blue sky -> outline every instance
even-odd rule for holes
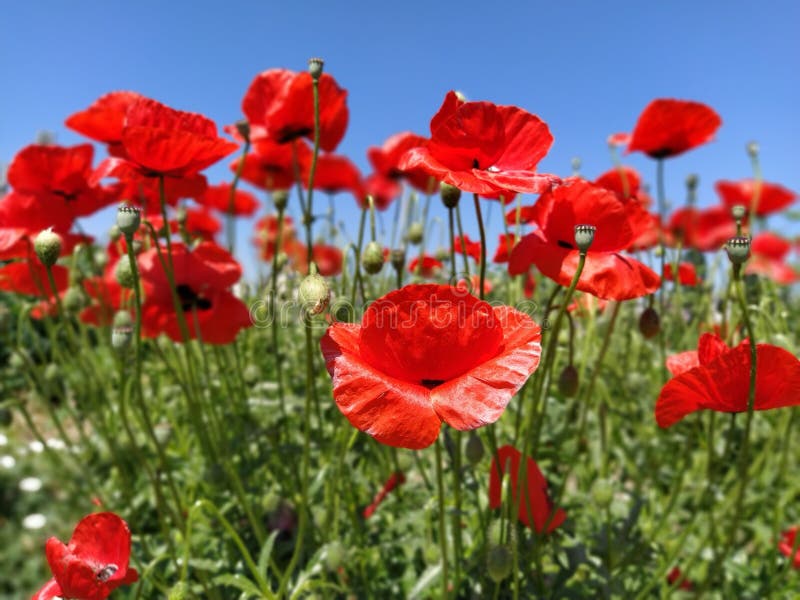
[[[669,161],[667,191],[674,205],[684,200],[683,179],[692,171],[701,175],[700,204],[716,204],[713,181],[751,176],[744,145],[752,139],[761,143],[764,178],[800,191],[800,75],[800,3],[792,0],[758,3],[737,0],[646,2],[639,0],[480,3],[467,1],[331,2],[82,1],[62,2],[35,0],[4,5],[0,55],[3,91],[0,95],[0,162],[6,163],[41,130],[55,131],[59,143],[69,145],[84,141],[63,126],[64,118],[112,89],[133,89],[176,108],[204,113],[222,126],[241,117],[241,98],[256,73],[273,66],[302,70],[310,56],[324,57],[327,70],[349,91],[350,125],[340,149],[367,173],[366,148],[403,129],[428,135],[428,124],[448,89],[460,89],[471,99],[518,105],[547,121],[556,140],[539,170],[568,175],[572,157],[581,156],[584,175],[592,178],[610,166],[605,139],[610,132],[630,131],[643,107],[655,97],[671,97],[703,101],[716,109],[724,120],[715,142]],[[625,160],[652,182],[656,168],[644,156],[632,155]],[[338,217],[350,217],[354,202],[344,195],[337,202]],[[242,224],[238,254],[248,262],[247,224]],[[99,233],[107,228],[109,215],[90,220],[86,228]],[[208,178],[218,182],[229,175],[224,167],[211,168]],[[471,212],[464,215],[468,231],[476,230]],[[785,232],[795,234],[794,225],[780,221]],[[496,209],[492,225],[500,225]]]

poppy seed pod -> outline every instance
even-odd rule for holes
[[[316,267],[312,264],[311,273],[303,279],[299,287],[298,296],[301,305],[306,313],[310,316],[319,314],[325,310],[330,300],[330,289],[325,279],[316,272]]]
[[[440,187],[440,195],[444,206],[450,209],[454,208],[458,205],[461,195],[461,190],[455,186],[443,182]]]
[[[513,557],[511,551],[507,545],[496,545],[489,549],[487,556],[487,569],[490,577],[495,583],[499,583],[508,577],[511,572],[513,564]]]
[[[283,210],[287,207],[289,194],[287,190],[277,190],[272,193],[272,200],[274,205],[277,210]]]
[[[758,156],[760,149],[758,142],[754,141],[750,141],[752,142],[747,143],[746,148],[747,153],[752,159]]]
[[[738,236],[729,239],[725,247],[730,261],[735,265],[741,265],[749,258],[750,252],[750,238],[746,236]]]
[[[575,226],[575,243],[578,249],[582,253],[587,252],[593,242],[596,229],[596,227],[592,225],[581,224]]]
[[[376,274],[381,271],[384,263],[383,253],[383,249],[379,243],[373,240],[372,242],[368,243],[362,255],[362,265],[368,274]]]
[[[51,267],[56,263],[61,253],[62,245],[63,241],[60,235],[54,232],[51,227],[40,232],[36,237],[34,243],[34,249],[37,256],[44,266]]]
[[[659,333],[660,329],[660,317],[654,308],[649,307],[642,312],[639,321],[639,330],[646,339],[651,339]]]
[[[731,207],[731,214],[733,218],[737,221],[741,221],[745,216],[747,212],[747,208],[744,205],[738,204]]]
[[[112,329],[111,342],[112,347],[118,352],[122,353],[129,347],[133,336],[133,329],[129,326],[123,326],[121,327],[115,327]]]
[[[117,214],[116,223],[120,231],[128,237],[133,235],[138,230],[141,223],[141,212],[139,208],[128,204],[123,204],[118,207]]]
[[[408,228],[406,236],[408,241],[413,244],[420,244],[422,241],[424,233],[424,225],[419,222],[414,222]]]
[[[323,59],[316,57],[309,59],[308,64],[309,68],[309,72],[314,80],[319,80],[322,75],[323,71],[324,63]]]

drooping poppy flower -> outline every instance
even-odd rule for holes
[[[253,151],[242,158],[238,158],[230,164],[231,171],[236,172],[239,167],[239,162],[243,160],[244,164],[241,174],[243,180],[261,189],[268,190],[281,190],[288,189],[295,184],[300,170],[300,165],[310,160],[312,150],[305,143],[299,141],[291,145],[278,143],[269,139],[264,139],[253,144]]]
[[[237,188],[234,193],[231,207],[231,184],[227,183],[220,183],[220,184],[209,186],[199,200],[199,203],[209,208],[212,208],[224,214],[232,214],[238,216],[252,216],[259,207],[259,203],[253,194]]]
[[[770,232],[765,231],[756,235],[751,241],[750,247],[751,257],[745,267],[745,273],[753,273],[761,275],[783,285],[787,285],[798,281],[800,277],[793,267],[785,262],[785,258],[792,248],[790,242]]]
[[[750,378],[750,344],[747,339],[734,348],[729,348],[719,336],[707,333],[700,336],[697,353],[682,353],[667,363],[674,376],[662,389],[656,403],[655,414],[659,426],[665,428],[675,424],[689,414],[704,409],[725,412],[742,412],[747,410]],[[800,405],[800,362],[794,355],[779,347],[766,344],[757,344],[757,366],[754,411]]]
[[[259,249],[259,254],[262,260],[267,261],[271,261],[274,255],[277,241],[278,231],[278,220],[276,215],[267,215],[257,221],[255,228],[256,234],[253,240],[254,245]],[[288,254],[295,240],[295,230],[293,221],[290,216],[284,215],[281,230],[281,251]]]
[[[139,580],[136,569],[129,567],[131,544],[131,534],[126,522],[114,513],[106,512],[87,515],[77,524],[68,545],[52,536],[46,543],[46,555],[53,577],[31,600],[49,600],[57,598],[68,598],[72,600],[105,600],[114,590],[123,585],[129,585]]]
[[[702,251],[717,251],[732,237],[736,236],[736,223],[731,215],[730,210],[722,206],[715,206],[707,209],[699,209],[692,207],[685,207],[677,210],[671,215],[666,229],[676,241],[680,241],[683,248],[692,248]]]
[[[794,526],[783,532],[780,540],[778,544],[778,548],[781,553],[791,559],[794,569],[800,569],[800,547],[796,546],[798,531],[800,531],[800,527]],[[794,549],[794,557],[791,556]]]
[[[201,337],[204,342],[214,344],[226,344],[233,341],[240,330],[252,325],[247,306],[228,290],[241,276],[241,267],[227,251],[212,242],[202,242],[191,251],[182,243],[172,243],[172,258],[174,266],[174,279],[181,307],[192,340]],[[167,277],[157,256],[157,248],[152,248],[141,253],[137,258],[142,279],[151,289],[143,305],[142,330],[144,337],[156,337],[163,332],[174,341],[183,341]]]
[[[465,253],[478,263],[480,263],[481,255],[481,245],[479,241],[473,241],[466,234],[461,237],[454,238],[453,243],[453,247],[456,253],[459,254]]]
[[[272,139],[279,144],[286,144],[304,137],[313,141],[314,133],[313,86],[311,75],[307,72],[295,72],[284,69],[269,69],[257,75],[251,83],[243,98],[242,110],[250,125],[250,137],[254,142],[266,138]],[[344,136],[348,124],[347,91],[341,88],[331,75],[323,73],[318,82],[320,117],[320,147],[327,152],[334,151]]]
[[[93,140],[106,144],[110,155],[125,158],[124,149],[121,142],[123,125],[128,108],[138,99],[143,98],[140,94],[129,91],[114,91],[101,96],[85,110],[73,114],[65,120],[65,125],[71,129]]]
[[[678,280],[681,286],[695,286],[699,284],[700,280],[697,274],[696,269],[694,264],[689,262],[680,262],[678,265]],[[674,281],[675,277],[673,271],[673,266],[670,262],[665,265],[665,279],[668,281]]]
[[[576,288],[604,299],[623,300],[642,296],[657,290],[660,284],[660,277],[641,262],[620,253],[637,237],[624,202],[612,192],[579,178],[570,178],[561,185],[542,195],[534,206],[532,217],[539,229],[525,236],[512,251],[509,262],[509,272],[513,275],[525,273],[532,263],[545,275],[565,287],[569,286],[579,263],[579,253],[574,241],[575,226],[583,224],[596,226],[596,234],[586,257],[584,268]]]
[[[712,140],[722,121],[718,114],[710,107],[699,102],[671,99],[655,99],[646,107],[639,117],[627,148],[628,153],[640,151],[655,159],[674,157]]]
[[[191,177],[235,151],[239,146],[219,136],[214,122],[202,115],[173,109],[152,99],[140,98],[129,106],[121,133],[121,141],[126,158],[108,158],[99,165],[94,175],[95,181],[107,177],[116,177],[129,180],[138,177],[165,177],[180,178]]]
[[[320,342],[327,369],[332,378],[334,398],[339,408],[353,426],[390,446],[418,449],[429,446],[437,438],[442,421],[459,430],[470,430],[498,420],[510,400],[539,364],[541,330],[528,315],[506,306],[494,307],[470,295],[446,285],[422,284],[405,286],[382,297],[368,307],[360,324],[336,323],[330,326]]]
[[[369,518],[374,514],[378,507],[385,499],[387,495],[400,485],[404,483],[406,479],[404,474],[401,472],[394,472],[387,480],[379,492],[375,496],[371,504],[364,509],[363,516],[365,519]]]
[[[493,260],[494,263],[504,263],[508,262],[511,251],[516,243],[516,236],[513,234],[500,234],[498,238],[498,245]]]
[[[427,139],[411,132],[402,132],[389,137],[381,147],[373,146],[367,150],[367,156],[376,174],[395,182],[405,180],[422,193],[433,194],[438,186],[438,181],[434,180],[424,169],[417,169],[403,170],[400,166],[401,161],[406,153],[413,148],[424,147],[427,143]],[[400,193],[398,184],[397,192],[393,198]]]
[[[755,214],[760,217],[781,211],[791,205],[798,198],[796,193],[778,184],[761,181],[759,185],[752,179],[744,179],[739,181],[728,181],[722,180],[716,182],[715,188],[724,205],[730,208],[737,205],[742,205],[750,212],[755,201]]]
[[[419,256],[414,257],[408,264],[408,271],[413,274],[428,279],[434,278],[438,276],[444,266],[442,262],[432,256],[426,254],[421,257],[421,260]]]
[[[527,489],[523,491],[523,496],[519,498],[519,484],[518,479],[522,454],[512,446],[507,445],[497,449],[497,453],[492,459],[489,484],[489,504],[492,509],[500,508],[502,504],[502,484],[500,472],[510,477],[512,498],[505,501],[518,503],[518,520],[527,526],[535,529],[536,533],[552,532],[564,522],[567,516],[563,508],[554,509],[547,493],[548,483],[533,458],[526,457],[526,475]]]
[[[430,120],[431,138],[426,146],[413,148],[405,154],[399,165],[402,170],[423,170],[438,180],[451,184],[466,192],[489,194],[507,190],[523,193],[540,193],[559,181],[556,176],[535,173],[535,167],[552,145],[553,138],[545,122],[538,117],[515,106],[498,106],[488,102],[462,102],[452,90],[447,95],[437,114]]]

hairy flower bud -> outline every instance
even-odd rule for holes
[[[128,289],[133,289],[135,284],[135,280],[132,266],[128,256],[124,255],[119,258],[115,268],[115,276],[121,287]]]
[[[450,209],[454,208],[458,205],[461,195],[461,190],[455,186],[443,182],[440,187],[440,195],[444,206]]]
[[[287,190],[277,190],[272,193],[272,201],[274,205],[277,210],[283,210],[287,207],[288,203],[289,194]]]
[[[122,233],[117,225],[113,224],[109,229],[108,234],[110,242],[116,242],[121,238]]]
[[[490,577],[495,583],[499,583],[508,577],[511,572],[513,564],[513,558],[512,553],[508,546],[504,544],[494,546],[490,548],[487,554],[487,569]]]
[[[568,364],[559,375],[558,384],[559,391],[566,397],[573,397],[577,392],[579,385],[579,374],[577,369],[572,364]]]
[[[86,297],[82,289],[76,286],[71,286],[66,291],[63,298],[63,306],[66,311],[74,313],[82,309],[86,304]]]
[[[371,241],[365,248],[362,255],[362,265],[367,273],[375,275],[381,271],[384,263],[383,250],[382,246],[377,241]]]
[[[114,349],[115,350],[120,353],[124,353],[130,345],[133,335],[133,329],[129,326],[123,326],[121,327],[115,327],[112,329],[111,340],[111,344]]]
[[[421,243],[424,235],[424,225],[419,222],[413,222],[409,227],[407,231],[406,237],[409,242],[415,245]]]
[[[404,249],[400,248],[390,251],[390,261],[393,267],[396,271],[400,271],[404,268],[405,264],[406,254]]]
[[[747,209],[744,205],[736,204],[731,209],[731,214],[735,221],[740,221],[744,218],[747,213]]]
[[[646,339],[651,339],[659,333],[660,329],[660,317],[654,308],[650,307],[644,310],[640,316],[639,323],[639,330]]]
[[[307,314],[311,316],[319,314],[325,310],[330,300],[330,289],[325,279],[316,272],[316,267],[312,265],[311,273],[303,279],[299,287],[298,296],[301,305]]]
[[[470,464],[475,465],[481,461],[485,453],[483,444],[479,436],[474,431],[471,431],[466,444],[465,450],[465,454]]]
[[[112,327],[124,327],[126,326],[131,327],[133,324],[133,319],[130,313],[126,310],[119,310],[114,314],[112,322]]]
[[[250,137],[251,128],[249,123],[247,119],[241,119],[235,123],[235,127],[237,131],[244,141],[249,141]]]
[[[44,266],[51,267],[56,263],[61,253],[62,245],[63,241],[60,235],[54,232],[51,227],[40,232],[36,237],[34,241],[34,249],[37,256]]]

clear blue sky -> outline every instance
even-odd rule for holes
[[[52,130],[63,145],[84,141],[63,126],[64,118],[110,90],[130,88],[176,108],[204,113],[221,125],[238,120],[243,93],[256,73],[275,66],[303,70],[310,56],[324,57],[327,70],[349,91],[350,125],[340,150],[368,172],[365,150],[404,129],[427,135],[429,121],[449,89],[460,89],[471,99],[519,105],[547,121],[556,141],[539,170],[568,175],[573,156],[582,157],[584,175],[592,178],[610,166],[605,141],[609,133],[631,130],[640,111],[654,97],[673,97],[703,101],[719,111],[724,121],[715,142],[668,162],[668,192],[673,202],[683,202],[683,180],[690,171],[701,174],[700,204],[717,203],[712,183],[720,178],[737,179],[751,174],[744,146],[751,139],[761,143],[764,177],[800,191],[800,36],[800,2],[789,0],[761,3],[739,0],[601,1],[529,1],[482,3],[465,1],[341,2],[227,2],[146,0],[123,2],[119,0],[66,2],[35,0],[4,4],[0,57],[3,90],[0,96],[0,162],[8,163],[18,149],[31,142],[39,130]],[[652,182],[655,167],[640,154],[626,160]],[[105,231],[108,217],[89,221],[89,230]],[[209,171],[212,182],[228,177],[225,167]],[[353,200],[341,197],[339,216],[347,216]],[[240,255],[247,260],[246,232],[240,230]],[[466,216],[467,230],[476,231],[471,211]]]

